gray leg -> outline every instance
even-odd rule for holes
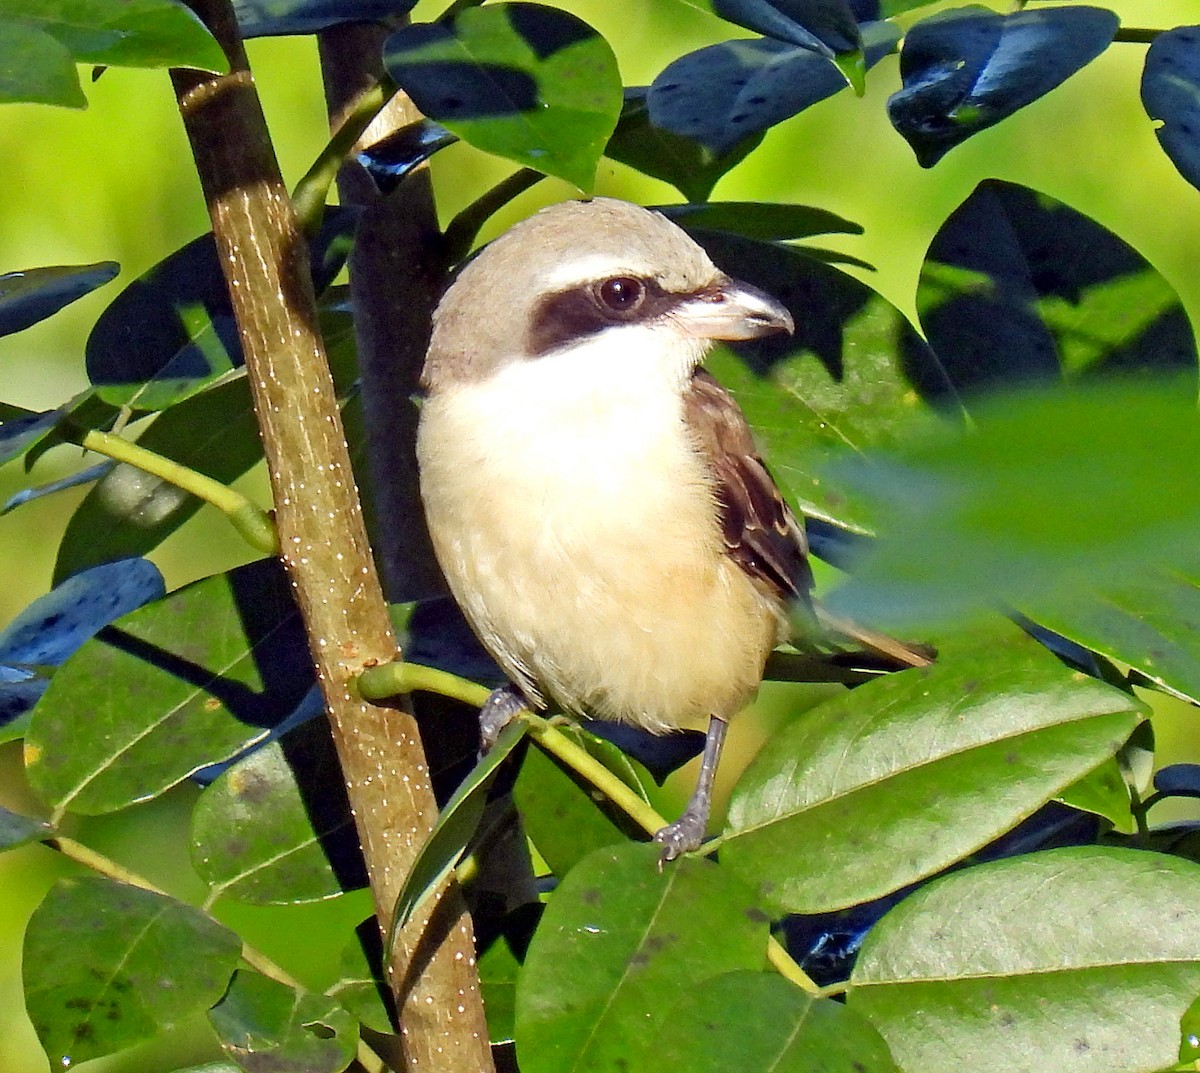
[[[486,752],[494,745],[502,730],[520,712],[529,708],[528,703],[518,689],[510,683],[498,688],[491,693],[480,710],[479,716],[481,745],[481,754]]]
[[[653,840],[664,845],[659,860],[660,871],[665,863],[700,846],[706,833],[711,803],[713,781],[727,730],[727,720],[713,715],[708,725],[696,788],[680,818],[657,832]]]

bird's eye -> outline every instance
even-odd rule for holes
[[[636,309],[645,297],[646,289],[643,281],[630,277],[614,277],[604,281],[598,288],[598,294],[601,301],[607,308],[616,313],[629,313]]]

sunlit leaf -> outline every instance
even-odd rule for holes
[[[990,842],[1113,754],[1143,717],[1143,706],[1126,693],[1068,669],[1034,642],[1014,632],[942,657],[933,667],[887,676],[819,706],[778,733],[749,766],[734,791],[720,851],[721,862],[758,886],[774,905],[792,912],[819,912],[867,902],[938,871]]]
[[[887,108],[893,125],[911,145],[921,166],[931,167],[950,150],[974,134],[993,125],[1052,90],[1102,52],[1111,43],[1120,22],[1113,11],[1081,5],[1027,8],[1001,15],[977,4],[939,12],[916,23],[905,37],[900,66],[904,87],[890,98]]]
[[[23,961],[26,1008],[44,1049],[56,1069],[118,1051],[148,1038],[213,1004],[223,994],[241,953],[238,937],[194,908],[171,898],[97,876],[60,879],[35,911],[26,931]]]
[[[621,79],[608,42],[586,23],[565,11],[530,3],[500,3],[461,11],[451,22],[413,24],[398,31],[385,42],[384,60],[390,75],[412,98],[422,112],[478,148],[567,180],[586,192],[592,189],[596,165],[616,124],[622,101]]]
[[[523,1073],[551,1073],[584,1068],[600,1073],[614,1073],[627,1068],[627,1052],[655,1033],[670,1011],[663,997],[696,994],[708,979],[734,970],[764,968],[768,924],[750,891],[724,870],[702,859],[682,859],[660,872],[656,865],[659,847],[631,844],[599,851],[584,859],[556,890],[530,946],[518,982],[516,1025]]]
[[[85,109],[87,101],[80,84],[74,56],[57,38],[32,25],[8,21],[0,15],[0,103],[30,102]]]
[[[893,909],[868,935],[853,973],[848,1005],[878,1027],[902,1068],[929,1073],[1044,1073],[1145,1073],[1175,1067],[1180,1020],[1200,988],[1200,866],[1154,853],[1082,847],[1046,852],[972,868],[931,883]]]
[[[26,740],[26,764],[32,786],[59,812],[103,813],[155,796],[203,766],[235,754],[292,711],[313,680],[307,644],[282,566],[276,560],[262,560],[226,574],[199,581],[106,627],[61,667],[34,713]]]

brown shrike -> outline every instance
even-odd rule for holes
[[[682,817],[657,833],[664,862],[698,846],[706,831],[712,783],[728,720],[753,698],[769,652],[788,636],[792,608],[813,609],[805,533],[756,452],[745,418],[731,396],[699,365],[714,342],[793,331],[792,316],[777,300],[720,272],[699,245],[659,213],[610,199],[556,204],[509,230],[462,270],[435,312],[417,444],[421,490],[436,556],[455,598],[480,639],[516,687],[495,692],[483,715],[494,726],[528,704],[664,732],[709,720],[698,785]],[[930,661],[897,642],[871,635],[891,658],[918,666]]]

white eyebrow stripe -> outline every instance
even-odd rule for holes
[[[581,258],[574,258],[554,266],[544,277],[547,289],[552,291],[563,290],[581,284],[601,280],[620,275],[643,277],[650,274],[644,266],[640,267],[606,254],[592,254]]]

